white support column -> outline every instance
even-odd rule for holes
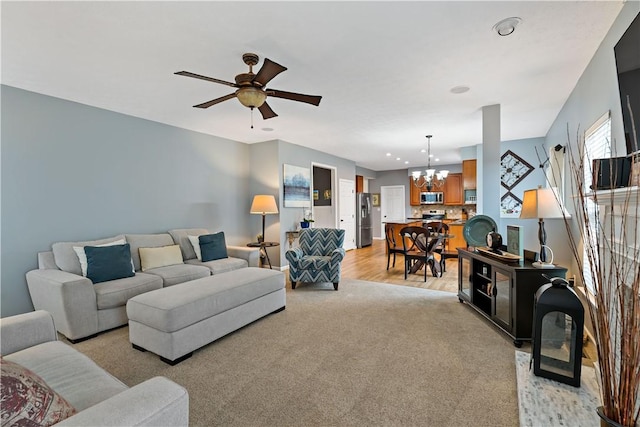
[[[482,195],[478,199],[478,212],[488,216],[494,219],[498,224],[500,217],[500,146],[501,142],[500,125],[500,105],[496,104],[482,107],[483,132],[482,149],[482,175],[479,176],[478,189],[479,195]]]

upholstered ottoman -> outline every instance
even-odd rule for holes
[[[129,300],[126,308],[129,321],[129,329],[130,341],[134,348],[143,351],[149,350],[159,355],[164,362],[174,365],[190,357],[193,351],[269,314],[283,310],[286,304],[285,287],[285,277],[282,272],[252,267],[248,267],[211,276],[137,295]]]

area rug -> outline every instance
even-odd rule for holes
[[[576,427],[597,427],[601,424],[595,411],[597,407],[601,405],[600,395],[595,372],[593,367],[582,365],[581,370],[581,387],[575,387],[546,378],[540,377],[533,374],[533,368],[530,369],[531,354],[516,350],[515,355],[517,379],[520,427],[542,427],[553,426]]]
[[[131,387],[156,375],[165,376],[184,386],[190,395],[190,424],[197,426],[518,426],[518,408],[513,344],[511,340],[451,293],[348,279],[341,281],[339,291],[334,291],[331,284],[302,284],[295,290],[287,289],[287,310],[266,317],[195,352],[190,359],[171,367],[150,352],[142,353],[131,348],[126,327],[108,332],[74,346]]]

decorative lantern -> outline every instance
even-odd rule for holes
[[[580,388],[581,363],[583,343],[584,307],[576,294],[564,278],[550,278],[543,274],[551,283],[541,286],[536,293],[533,320],[532,360],[534,364],[534,375],[551,379]]]

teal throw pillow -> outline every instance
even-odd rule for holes
[[[228,258],[224,232],[221,232],[213,234],[199,236],[199,241],[201,252],[203,262],[226,258]]]
[[[87,276],[94,284],[112,280],[134,276],[135,274],[132,267],[131,258],[130,246],[127,242],[126,244],[100,247],[94,246],[85,246],[84,248],[87,258]]]

